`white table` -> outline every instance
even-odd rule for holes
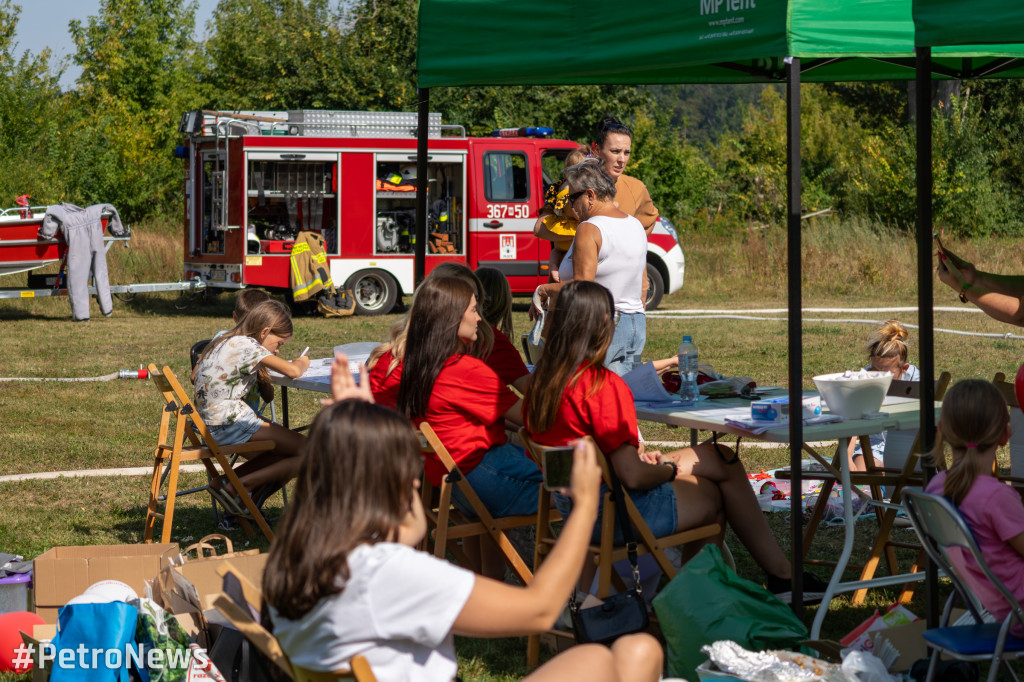
[[[282,415],[282,423],[285,428],[291,428],[289,422],[289,413],[287,389],[292,388],[326,394],[330,394],[330,368],[334,358],[311,359],[310,368],[299,378],[290,378],[273,371],[269,372],[273,384],[281,387]],[[358,371],[353,374],[358,380]]]
[[[846,420],[834,423],[805,425],[803,431],[805,442],[838,440],[841,485],[843,490],[844,542],[842,551],[832,575],[822,603],[816,613],[810,633],[811,639],[819,639],[822,624],[832,598],[839,593],[865,588],[904,584],[911,581],[925,579],[925,572],[880,577],[867,580],[843,581],[842,577],[853,550],[855,524],[860,515],[872,505],[864,504],[855,515],[853,511],[849,468],[845,453],[851,438],[879,433],[886,430],[917,428],[920,420],[920,406],[917,400],[887,398],[881,410],[889,416],[868,420]],[[703,400],[695,405],[637,403],[637,417],[644,420],[780,443],[789,443],[789,429],[786,423],[756,434],[753,430],[725,422],[727,418],[750,417],[750,402],[742,399]],[[802,557],[793,557],[794,572],[801,570]],[[871,498],[856,490],[865,500]],[[806,391],[804,395],[817,395]]]

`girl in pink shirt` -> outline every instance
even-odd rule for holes
[[[992,475],[997,447],[1008,443],[1010,432],[1007,404],[998,389],[987,380],[962,380],[949,389],[944,398],[934,455],[940,468],[945,465],[944,448],[948,443],[952,454],[949,470],[941,472],[929,482],[925,491],[944,496],[957,506],[967,523],[990,569],[1020,601],[1024,601],[1024,506],[1018,493]],[[987,610],[1000,619],[1006,618],[1010,610],[1002,596],[967,553],[961,553],[955,564]]]

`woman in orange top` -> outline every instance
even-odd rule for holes
[[[591,155],[602,160],[605,170],[616,182],[616,202],[620,210],[635,217],[640,221],[649,236],[660,213],[654,206],[649,193],[644,183],[638,179],[624,174],[624,170],[630,159],[632,138],[630,129],[613,116],[607,116],[602,119],[598,125],[595,139],[591,146]]]

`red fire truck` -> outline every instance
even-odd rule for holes
[[[211,289],[253,287],[289,290],[289,255],[298,231],[311,230],[323,234],[332,280],[354,291],[357,313],[373,315],[389,313],[403,294],[413,292],[416,180],[416,113],[324,111],[277,112],[187,112],[179,127],[187,142],[178,152],[185,160],[184,279],[197,277]],[[533,227],[547,186],[561,177],[564,159],[576,142],[547,138],[545,129],[521,129],[523,136],[467,137],[462,126],[442,125],[439,114],[431,114],[428,150],[428,216],[426,273],[444,261],[456,260],[474,268],[490,265],[505,273],[515,294],[530,294],[547,279],[550,243],[534,236]],[[652,283],[649,307],[655,307],[663,295],[682,288],[685,261],[672,226],[659,223],[648,241],[648,272]]]

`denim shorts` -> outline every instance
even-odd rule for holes
[[[541,471],[533,460],[526,456],[522,448],[507,442],[488,450],[478,465],[465,477],[492,516],[497,517],[532,514],[536,513],[539,499],[538,487],[543,479]],[[455,486],[452,495],[452,502],[460,511],[469,516],[476,516],[464,494]]]
[[[216,441],[218,445],[230,445],[248,442],[264,422],[257,417],[253,420],[242,419],[228,425],[208,427],[213,437]]]
[[[671,483],[666,482],[652,489],[646,490],[628,490],[629,495],[654,536],[659,538],[672,534],[677,530],[678,518],[675,489]],[[604,494],[608,491],[608,487],[602,483],[600,493],[600,506],[591,541],[594,545],[600,542],[603,512]],[[568,517],[572,507],[572,499],[555,492],[554,498],[556,507],[564,518]],[[624,544],[621,526],[616,522],[614,537],[614,545]],[[639,538],[634,528],[634,535]]]
[[[644,313],[621,313],[615,327],[614,333],[605,357],[605,366],[610,370],[621,376],[626,374],[632,370],[635,364],[641,363],[641,357],[646,341],[646,317]]]

